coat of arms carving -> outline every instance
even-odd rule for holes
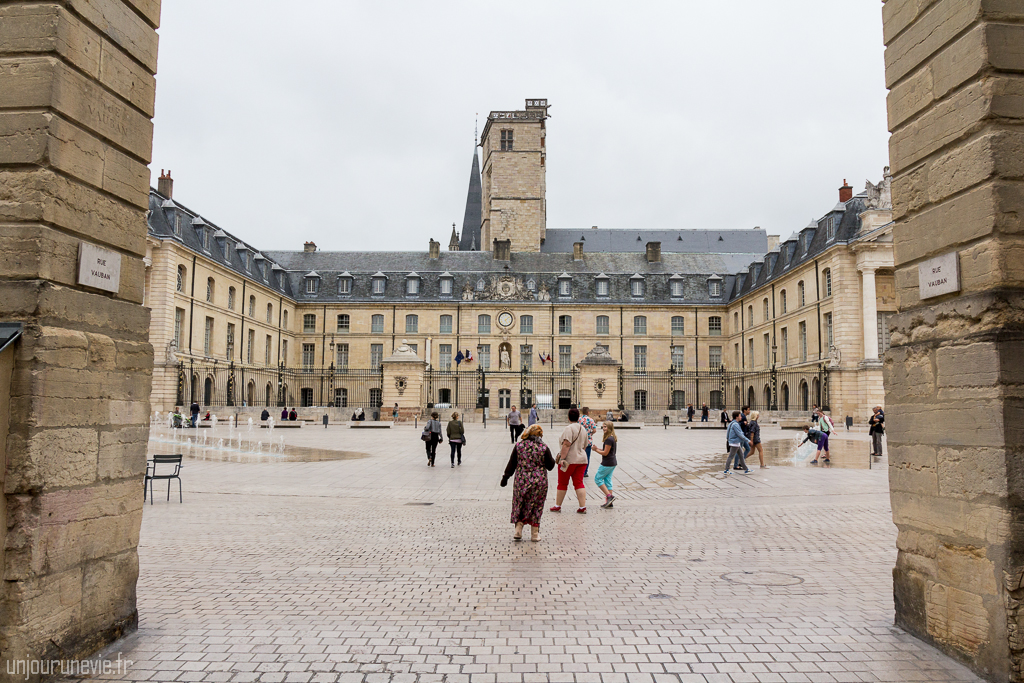
[[[522,279],[509,275],[492,276],[489,282],[482,291],[477,294],[477,298],[483,300],[512,301],[525,301],[534,300],[534,295],[524,284]]]

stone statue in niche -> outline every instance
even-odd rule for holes
[[[511,370],[511,360],[509,351],[504,343],[501,347],[499,354],[499,363],[500,361],[499,370]]]
[[[171,340],[167,345],[166,356],[166,364],[173,364],[177,363],[177,359],[176,355],[177,349],[177,343],[175,340]]]
[[[837,346],[834,345],[830,347],[829,354],[829,367],[832,368],[839,367],[841,363],[841,352]]]

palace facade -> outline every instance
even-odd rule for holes
[[[145,304],[152,309],[150,339],[157,352],[152,401],[157,411],[192,402],[233,408],[290,405],[345,408],[395,402],[421,410],[430,405],[505,408],[508,403],[550,401],[554,407],[595,395],[581,389],[577,366],[596,346],[603,346],[619,368],[602,381],[601,401],[633,412],[680,410],[688,403],[734,408],[745,402],[762,410],[796,411],[818,402],[859,422],[883,397],[880,355],[888,346],[887,317],[895,310],[889,177],[857,194],[844,182],[835,206],[783,241],[760,230],[547,228],[546,221],[546,100],[527,100],[525,110],[490,112],[474,155],[461,235],[453,229],[447,250],[430,238],[425,251],[338,252],[321,250],[310,241],[297,251],[263,251],[176,200],[169,172],[150,195]],[[392,382],[381,367],[398,349],[423,365],[413,383]]]

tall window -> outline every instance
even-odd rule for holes
[[[609,281],[605,279],[600,279],[596,281],[596,295],[599,297],[605,297],[609,296]]]
[[[453,278],[445,277],[440,279],[440,294],[444,296],[451,296],[453,289]]]
[[[833,322],[833,313],[826,313],[824,316],[826,336],[827,346],[830,350],[834,343]]]
[[[313,366],[315,362],[315,344],[311,343],[304,343],[302,346],[302,365],[305,371],[309,371]]]
[[[533,334],[533,315],[521,315],[520,318],[520,334]]]
[[[491,315],[482,314],[478,316],[478,333],[482,334],[491,333]]]
[[[377,295],[383,295],[385,292],[386,279],[381,277],[377,277],[372,279],[372,294]]]
[[[708,321],[709,327],[709,336],[720,336],[722,333],[722,321],[720,316],[711,316]]]
[[[184,288],[185,282],[187,275],[186,267],[182,265],[179,265],[177,270],[176,291],[184,293]]]
[[[714,298],[721,297],[722,293],[722,282],[719,280],[709,280],[709,295]]]
[[[405,324],[405,329],[406,333],[418,333],[418,316],[414,314],[409,314],[411,315],[406,315]]]
[[[647,335],[647,318],[644,316],[635,316],[633,323],[634,330],[633,331],[634,335]]]
[[[631,297],[643,297],[644,293],[644,280],[637,278],[630,281]]]
[[[252,364],[254,361],[255,331],[256,330],[250,329],[247,336],[246,361],[247,363]],[[267,366],[270,362],[269,357],[269,353],[268,351]],[[268,335],[268,341],[270,338]]]
[[[383,344],[370,344],[370,367],[375,369],[381,366],[383,358]]]
[[[766,297],[763,301],[763,320],[767,322],[770,318],[770,308],[769,301]]]
[[[211,356],[211,348],[214,324],[214,320],[210,317],[206,317],[205,320],[204,349],[204,356]]]
[[[444,334],[451,334],[453,330],[453,316],[449,315],[441,315],[439,323],[439,333]]]
[[[181,223],[182,223],[180,214],[175,213],[174,222],[174,234],[180,237],[181,233]]]
[[[609,316],[601,315],[596,317],[596,334],[601,335],[608,335],[610,332],[610,321]]]
[[[751,304],[748,308],[748,327],[754,327],[754,310]]]
[[[351,293],[352,278],[348,277],[341,277],[338,281],[338,293],[342,295],[346,295]]]
[[[788,328],[782,328],[781,333],[781,350],[782,364],[784,365],[788,363]]]
[[[384,315],[380,314],[374,314],[371,318],[371,333],[377,333],[379,334],[384,332]],[[376,367],[375,365],[371,367]]]
[[[634,355],[634,372],[638,374],[646,372],[647,366],[647,347],[643,345],[638,345],[633,347]]]
[[[891,317],[895,314],[892,312],[877,312],[878,326],[878,342],[879,358],[890,348],[891,341],[890,337],[889,324]]]
[[[303,333],[316,333],[316,314],[303,314]]]
[[[208,278],[207,282],[206,301],[212,303],[214,295],[214,288],[215,284],[213,278]]]
[[[671,361],[673,370],[679,372],[684,369],[685,349],[683,346],[671,346]]]
[[[800,281],[797,286],[798,290],[798,306],[802,307],[806,305],[806,290],[804,282]]]
[[[288,346],[288,340],[282,340],[281,343],[280,350],[281,362],[287,365],[289,361]]]
[[[184,314],[184,309],[176,308],[175,310],[174,325],[174,334],[173,338],[175,342],[176,348],[180,351],[182,347],[182,341],[181,336]]]
[[[532,369],[532,365],[533,345],[520,345],[520,367],[528,371]]]
[[[205,251],[209,252],[210,248],[210,230],[202,230],[203,243],[203,247]]]
[[[781,314],[787,313],[787,294],[785,290],[780,291],[780,308]]]
[[[571,295],[571,279],[563,278],[558,281],[558,290],[559,296],[567,297]]]
[[[500,130],[500,137],[501,151],[513,151],[513,130]]]
[[[266,335],[265,340],[265,365],[270,366],[272,359],[272,338],[270,335]],[[254,330],[250,330],[250,344],[254,344]],[[252,353],[250,349],[249,356],[251,361]]]
[[[672,335],[685,335],[685,318],[682,316],[673,316],[671,319],[671,331]]]
[[[770,366],[772,363],[771,351],[770,334],[764,334],[763,341],[763,345],[765,362],[765,366]]]
[[[349,344],[346,343],[342,344],[337,344],[335,347],[335,362],[337,370],[347,370],[349,363]]]
[[[452,363],[452,344],[439,344],[439,366],[442,371],[450,371]]]
[[[235,287],[229,287],[228,294],[228,307],[230,310],[234,310],[235,304],[236,291]]]
[[[800,322],[798,326],[798,340],[800,357],[800,361],[803,362],[807,360],[807,337],[806,322]]]
[[[256,301],[255,296],[251,295],[249,299],[249,307],[248,313],[249,317],[254,318],[255,316],[255,311]]]
[[[288,329],[288,321],[289,319],[288,314],[289,316],[287,309],[282,312],[283,319],[282,320],[282,325],[283,329]]]
[[[755,366],[754,357],[754,339],[749,339],[747,343],[747,356],[746,363],[747,367],[752,368]]]
[[[270,303],[268,303],[266,313],[266,323],[273,323],[273,305]]]
[[[235,346],[235,326],[232,322],[227,324],[226,341],[226,358],[233,361]]]
[[[734,343],[734,367],[741,367],[740,343]]]
[[[406,282],[406,291],[407,295],[418,295],[420,282],[419,278],[415,277],[409,277]]]
[[[346,334],[350,332],[351,325],[350,314],[338,314],[337,319],[337,332],[340,333]]]
[[[491,366],[491,360],[490,345],[479,345],[480,367],[488,370]]]
[[[829,297],[832,296],[832,275],[830,269],[825,269],[822,274],[824,294],[825,297]]]
[[[670,283],[670,295],[675,298],[682,297],[684,293],[684,280],[672,280]]]
[[[709,368],[719,368],[722,364],[722,346],[711,346],[709,349]]]
[[[306,286],[305,290],[307,294],[315,294],[317,291],[318,278],[310,277],[306,279]]]
[[[567,372],[572,370],[572,347],[569,345],[559,345],[559,371]]]
[[[558,318],[558,326],[559,334],[572,334],[572,320],[571,316],[565,315],[560,315]]]

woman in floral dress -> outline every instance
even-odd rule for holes
[[[515,474],[511,520],[515,527],[514,540],[521,541],[524,524],[531,526],[531,541],[540,541],[539,527],[548,489],[548,479],[546,471],[552,470],[556,463],[550,450],[542,441],[543,430],[540,424],[533,424],[525,431],[520,440],[513,449],[501,482],[502,487],[506,486],[509,478]]]

